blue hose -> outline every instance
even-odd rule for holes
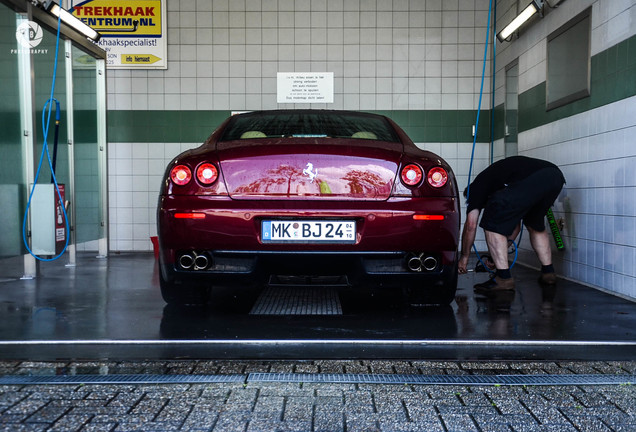
[[[468,199],[470,192],[470,188],[476,143],[477,136],[477,132],[479,128],[479,123],[482,101],[485,76],[485,71],[487,60],[487,56],[490,33],[490,24],[492,12],[492,4],[493,0],[489,0],[489,4],[487,26],[487,31],[484,52],[484,56],[482,68],[482,73],[478,107],[475,125],[475,132],[473,136],[473,142],[470,161],[468,179],[468,184],[466,190],[466,199]],[[487,270],[491,273],[494,273],[485,264],[482,260],[474,244],[472,245],[473,249],[479,261],[484,267]],[[512,242],[515,247],[515,256],[511,265],[510,268],[512,268],[516,262],[518,253],[518,248],[517,243]],[[492,162],[492,148],[491,150],[491,164]],[[492,124],[491,126],[491,139],[492,137]],[[494,85],[492,91],[494,95]],[[492,106],[491,110],[495,108]]]
[[[56,124],[59,124],[60,116],[60,105],[58,100],[54,98],[55,86],[56,81],[60,39],[61,19],[58,15],[55,56],[53,74],[50,94],[50,98],[45,103],[42,112],[43,146],[38,166],[23,218],[22,235],[25,247],[32,256],[41,261],[53,261],[59,258],[64,254],[68,247],[70,234],[70,227],[68,221],[68,216],[66,210],[55,175],[55,170],[52,163],[47,144],[53,102],[56,106]],[[51,170],[51,179],[55,186],[56,193],[63,212],[66,228],[66,241],[63,250],[57,255],[52,258],[43,258],[36,255],[31,249],[28,244],[26,230],[29,208],[30,210],[33,195],[38,181],[45,152],[47,156],[49,166]]]

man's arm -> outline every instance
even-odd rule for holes
[[[480,209],[472,209],[466,216],[466,220],[463,229],[461,243],[461,255],[458,264],[458,271],[461,275],[467,273],[467,266],[471,248],[475,240],[479,217]]]

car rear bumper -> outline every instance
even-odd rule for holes
[[[158,229],[161,266],[164,280],[213,280],[215,284],[232,283],[268,282],[274,276],[344,276],[349,284],[372,282],[399,284],[407,281],[434,282],[448,277],[448,273],[456,267],[460,217],[457,199],[451,198],[397,198],[382,202],[364,201],[348,201],[290,200],[237,201],[224,197],[180,196],[162,196],[159,201],[158,214]],[[345,244],[269,243],[261,241],[261,225],[263,220],[293,220],[311,219],[356,220],[356,242]],[[205,215],[200,218],[187,219],[175,218],[175,213],[190,212]],[[422,260],[428,259],[421,269],[409,267],[409,261],[422,255]],[[414,215],[442,215],[440,220],[415,219]],[[204,257],[205,265],[195,265],[193,260],[200,256]],[[181,261],[184,256],[188,262],[184,266]]]

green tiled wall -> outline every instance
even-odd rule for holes
[[[230,111],[149,111],[127,110],[108,111],[108,142],[203,142],[221,122],[230,115]]]
[[[156,111],[118,110],[108,112],[108,141],[113,142],[202,142],[230,115],[231,111]],[[472,141],[472,127],[476,119],[476,111],[412,110],[414,111],[372,111],[393,118],[415,142],[465,142]],[[478,135],[478,142],[490,142],[490,110],[481,110]]]

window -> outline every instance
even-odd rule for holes
[[[368,139],[393,142],[399,142],[399,138],[385,118],[381,116],[371,114],[350,112],[291,110],[283,110],[279,111],[264,111],[239,115],[232,118],[220,141],[226,141],[244,138],[271,138],[275,137],[296,138],[321,138],[326,137],[339,138]]]
[[[564,105],[576,100],[589,96],[590,92],[590,25],[591,21],[590,8],[585,11],[548,36],[547,47],[547,93],[546,97],[548,110]]]

